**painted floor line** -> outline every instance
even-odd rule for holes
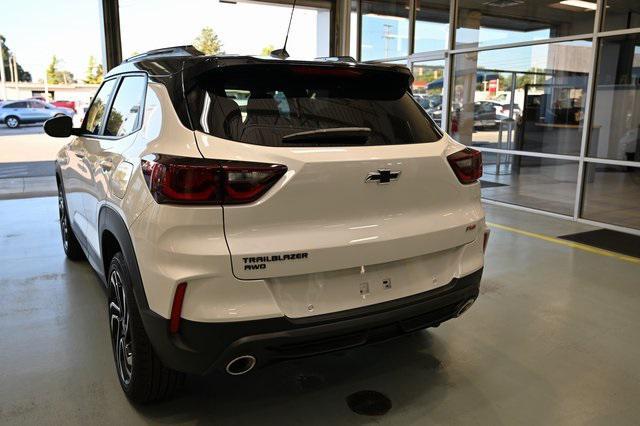
[[[489,227],[503,230],[534,238],[580,250],[603,256],[612,257],[624,261],[637,264],[640,264],[640,258],[638,258],[599,248],[558,238],[523,230],[516,228],[504,225],[488,222],[486,223]]]

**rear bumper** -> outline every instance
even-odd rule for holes
[[[224,370],[227,363],[238,356],[251,355],[256,358],[258,367],[277,361],[314,355],[354,347],[387,339],[439,324],[457,316],[458,311],[465,302],[478,296],[482,269],[471,274],[455,280],[442,287],[420,294],[363,308],[307,318],[294,319],[285,317],[251,321],[208,323],[182,320],[178,335],[171,336],[168,332],[168,321],[150,310],[143,310],[142,315],[146,331],[158,355],[167,366],[180,371],[202,374],[218,369]]]

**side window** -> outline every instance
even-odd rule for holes
[[[143,76],[130,76],[123,79],[117,92],[116,96],[109,114],[104,134],[106,136],[117,136],[121,137],[129,135],[138,129],[141,121],[141,113],[143,105],[143,97],[145,92],[146,80]]]
[[[84,129],[85,133],[97,135],[100,134],[103,118],[116,82],[116,79],[111,79],[104,83],[96,95],[86,115]]]
[[[29,103],[30,108],[44,109],[45,108],[45,104],[41,102],[35,101],[30,101]]]

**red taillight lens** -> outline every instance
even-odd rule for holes
[[[482,175],[482,158],[481,153],[482,152],[468,148],[462,150],[449,155],[447,159],[454,172],[461,183],[466,184],[476,182]]]
[[[152,194],[158,203],[199,204],[214,204],[214,205],[251,203],[266,193],[287,171],[287,167],[282,165],[248,162],[202,159],[157,155],[142,159],[142,170],[146,182]]]
[[[174,296],[169,324],[169,332],[172,334],[176,334],[179,330],[181,315],[182,307],[186,290],[187,285],[186,281],[178,284]]]

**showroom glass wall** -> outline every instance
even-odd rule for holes
[[[429,114],[458,141],[483,151],[484,167],[482,194],[485,201],[544,213],[633,233],[640,234],[640,1],[630,0],[352,0],[351,54],[364,61],[405,63],[412,69],[415,79],[413,89],[416,98]]]
[[[74,109],[73,119],[75,124],[79,125],[103,75],[99,5],[98,1],[68,0],[62,5],[51,7],[45,2],[6,2],[0,15],[0,61],[5,72],[0,75],[0,101],[3,109],[10,110],[13,117],[9,124],[5,120],[0,121],[0,176],[1,198],[9,198],[16,194],[24,194],[28,185],[22,178],[36,178],[41,183],[48,179],[53,184],[45,188],[55,188],[54,169],[52,163],[46,167],[41,162],[53,160],[66,139],[53,140],[44,134],[42,123],[61,107]],[[42,193],[45,183],[37,189]],[[50,177],[43,177],[45,173],[50,173]],[[13,166],[9,163],[22,163]]]
[[[267,55],[271,50],[282,47],[291,12],[291,1],[283,0],[268,2],[189,0],[181,2],[178,8],[173,0],[119,0],[119,14],[123,57],[127,58],[141,52],[166,47],[192,44],[209,54],[234,54]],[[287,46],[288,51],[294,58],[307,59],[329,55],[331,19],[331,1],[297,1]],[[153,26],[141,26],[139,22],[154,22]]]

